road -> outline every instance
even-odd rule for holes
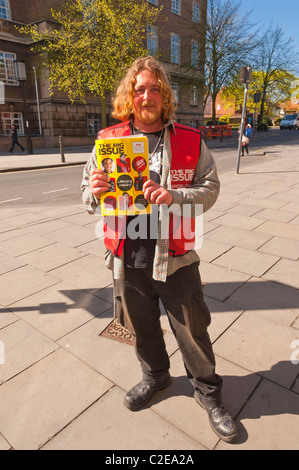
[[[6,173],[0,175],[0,211],[3,206],[21,205],[23,206],[30,205],[43,206],[56,205],[79,204],[82,202],[81,198],[80,187],[82,176],[83,166],[75,167],[61,167],[53,169],[48,169]]]
[[[49,169],[6,173],[0,175],[0,207],[7,207],[32,205],[41,206],[75,204],[81,204],[81,198],[80,187],[82,176],[83,166],[75,167],[62,167],[54,169]],[[284,152],[291,152],[293,147],[299,145],[299,131],[288,131],[272,130],[267,133],[260,134],[256,133],[250,143],[250,155],[240,158],[240,172],[248,165],[256,164],[257,165],[269,157],[282,156]],[[235,135],[221,143],[218,141],[208,141],[208,145],[215,159],[217,166],[219,175],[229,171],[235,171],[237,160],[237,136]]]
[[[263,133],[255,132],[249,144],[249,156],[240,157],[240,170],[248,165],[258,164],[271,156],[282,155],[285,150],[289,148],[291,149],[293,145],[299,145],[299,131],[281,131],[278,129],[270,129],[269,132]],[[217,165],[218,173],[222,174],[229,171],[233,171],[236,169],[238,152],[238,136],[236,132],[233,137],[229,138],[220,144],[219,141],[210,141],[209,139],[207,143],[212,153]]]

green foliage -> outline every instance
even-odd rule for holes
[[[247,109],[254,113],[256,106],[258,111],[260,110],[261,102],[256,105],[254,102],[254,94],[259,91],[261,95],[265,94],[264,113],[267,117],[271,115],[278,109],[280,104],[288,101],[292,94],[292,84],[297,78],[290,72],[286,70],[274,70],[269,77],[268,75],[266,82],[264,73],[261,71],[253,71],[248,93]],[[244,95],[244,85],[240,83],[239,76],[237,74],[229,86],[224,89],[221,94],[221,101],[225,102],[234,103],[236,107],[242,106]]]
[[[219,119],[219,124],[229,124],[231,118],[231,114],[227,113],[229,114],[223,114]]]
[[[162,9],[150,7],[147,3],[140,0],[74,0],[63,5],[61,11],[52,10],[52,16],[57,26],[44,30],[40,29],[38,25],[30,25],[18,28],[20,32],[30,35],[35,43],[34,49],[38,50],[42,54],[44,61],[43,65],[48,69],[50,90],[52,94],[56,88],[59,92],[66,92],[72,102],[78,97],[83,103],[87,92],[104,97],[106,91],[113,91],[125,71],[134,59],[148,53],[143,45],[143,41],[146,36],[146,25],[155,23]]]

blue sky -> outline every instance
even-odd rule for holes
[[[288,36],[296,36],[297,44],[299,41],[299,25],[298,21],[299,13],[299,3],[295,2],[289,2],[281,0],[253,0],[249,1],[241,0],[240,3],[244,10],[243,12],[253,10],[250,18],[255,22],[259,22],[260,25],[270,25],[272,18],[275,25],[277,24],[281,26]]]
[[[251,22],[257,23],[266,29],[270,24],[273,19],[273,26],[279,25],[284,31],[288,39],[291,35],[294,40],[294,46],[299,56],[299,2],[296,1],[292,2],[288,2],[288,0],[253,0],[249,1],[241,0],[240,2],[243,9],[244,13],[252,10],[250,17]]]

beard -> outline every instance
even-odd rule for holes
[[[161,109],[160,109],[155,105],[151,103],[146,103],[139,107],[134,109],[134,116],[140,121],[145,124],[153,124],[158,121],[162,119],[162,114]]]

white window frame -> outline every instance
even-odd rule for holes
[[[199,67],[199,41],[194,39],[192,39],[191,44],[191,63],[192,67],[198,69]]]
[[[87,117],[87,134],[88,136],[92,136],[97,135],[97,134],[102,128],[102,122],[101,115],[99,114],[88,114]]]
[[[25,135],[24,130],[24,125],[22,113],[1,112],[0,115],[1,126],[1,130],[0,131],[1,135],[8,136],[11,134],[11,127],[14,123],[18,132],[18,135]]]
[[[157,27],[152,25],[148,25],[147,28],[147,49],[151,56],[156,56],[158,49],[158,34]]]
[[[198,2],[197,1],[193,1],[192,19],[193,22],[198,23],[199,23],[200,19],[200,6]]]
[[[181,0],[171,0],[171,12],[179,16],[181,15]]]
[[[171,82],[171,86],[173,93],[175,99],[178,105],[180,104],[180,87],[179,82]]]
[[[10,20],[11,18],[10,9],[9,0],[1,0],[0,3],[0,18]]]
[[[10,85],[18,85],[19,83],[17,77],[16,59],[16,55],[17,54],[4,51],[0,51],[0,63],[2,67],[0,67],[0,80],[4,82],[5,84]]]
[[[198,87],[193,85],[191,85],[190,88],[190,105],[194,106],[198,106],[199,101],[198,98],[199,98]]]
[[[180,64],[180,54],[181,42],[181,36],[175,33],[171,33],[171,62],[176,64]]]

